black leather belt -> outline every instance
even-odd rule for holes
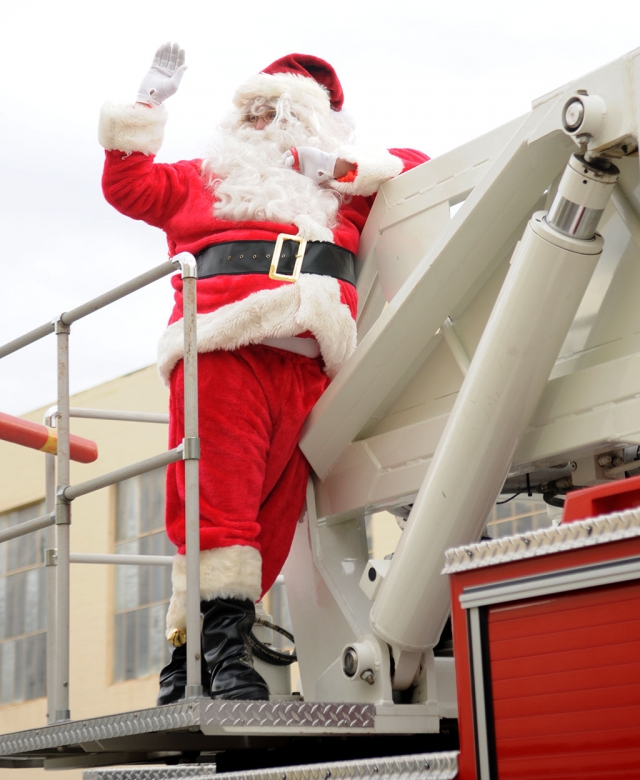
[[[243,241],[215,244],[204,249],[196,256],[198,277],[200,279],[221,275],[268,274],[271,278],[292,282],[297,280],[299,273],[313,274],[330,276],[347,282],[355,286],[355,258],[351,252],[329,242],[302,241],[296,236],[281,234],[276,242],[262,241]]]

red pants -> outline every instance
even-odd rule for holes
[[[200,462],[200,543],[202,551],[238,545],[255,547],[261,554],[263,594],[269,589],[283,566],[290,548],[296,524],[304,505],[309,466],[297,445],[302,425],[310,411],[329,383],[320,358],[314,359],[262,345],[250,345],[234,351],[217,351],[198,354]],[[168,536],[182,555],[185,551],[184,501],[185,497],[184,463],[179,462],[167,468],[166,523]],[[181,360],[171,374],[169,446],[175,448],[184,437],[184,412],[183,365]]]

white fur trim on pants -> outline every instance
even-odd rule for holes
[[[197,322],[198,353],[219,350],[231,350],[252,344],[257,344],[268,338],[287,338],[309,330],[317,339],[327,374],[332,378],[356,348],[356,326],[349,309],[340,299],[340,285],[335,278],[303,273],[296,283],[285,284],[275,289],[261,290],[212,312],[198,315]],[[175,365],[183,356],[184,347],[183,320],[179,320],[166,329],[159,343],[158,368],[160,375],[166,384]]]
[[[234,545],[200,552],[200,600],[210,601],[216,598],[230,598],[257,601],[261,595],[262,583],[262,561],[260,553],[253,547]],[[172,572],[173,590],[166,618],[167,638],[175,631],[186,631],[186,556],[177,554],[174,558]]]
[[[141,152],[147,155],[156,154],[161,147],[164,135],[164,128],[167,121],[167,112],[163,106],[149,108],[144,106],[126,105],[115,105],[111,103],[107,103],[102,106],[99,123],[99,142],[107,150],[117,150],[127,154],[134,152]]]
[[[326,183],[333,189],[346,195],[370,196],[376,193],[382,184],[400,174],[403,170],[404,165],[402,160],[398,157],[385,150],[376,149],[370,150],[362,148],[345,146],[340,148],[337,152],[338,157],[358,166],[354,182],[342,182],[335,180],[330,180]]]

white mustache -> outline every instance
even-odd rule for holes
[[[235,109],[219,127],[210,149],[209,155],[203,162],[203,175],[216,197],[213,208],[214,217],[236,221],[268,221],[286,225],[297,225],[300,234],[315,240],[331,240],[331,229],[335,227],[340,195],[331,189],[318,187],[314,182],[284,164],[282,155],[289,149],[299,146],[314,146],[325,151],[337,151],[340,145],[351,140],[352,125],[329,124],[323,129],[314,118],[306,123],[298,119],[287,106],[281,106],[281,110],[272,123],[260,130],[243,123],[242,119],[247,113],[246,107]]]

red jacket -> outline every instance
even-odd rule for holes
[[[279,233],[298,234],[297,226],[257,221],[233,221],[215,217],[213,196],[201,172],[202,160],[183,161],[173,164],[154,163],[152,135],[165,120],[162,109],[140,111],[132,108],[105,107],[101,121],[101,140],[107,149],[103,180],[103,190],[107,201],[123,214],[160,228],[166,233],[170,256],[183,252],[195,254],[211,244],[243,240],[275,240]],[[198,281],[198,348],[201,352],[216,349],[233,349],[248,343],[260,343],[264,338],[287,337],[309,332],[318,340],[328,374],[333,375],[355,347],[355,318],[357,311],[357,293],[351,284],[328,277],[303,274],[296,284],[272,280],[265,274],[208,277]],[[346,195],[338,211],[338,225],[333,231],[334,243],[356,254],[359,239],[373,202],[373,194],[384,181],[427,160],[426,156],[417,151],[394,149],[360,159],[355,149],[341,155],[358,165],[356,177],[351,183],[335,183],[335,188]],[[182,354],[182,279],[174,275],[175,306],[160,345],[159,370],[166,380]],[[132,134],[123,117],[131,116],[141,125]],[[122,126],[129,135],[123,141]]]

